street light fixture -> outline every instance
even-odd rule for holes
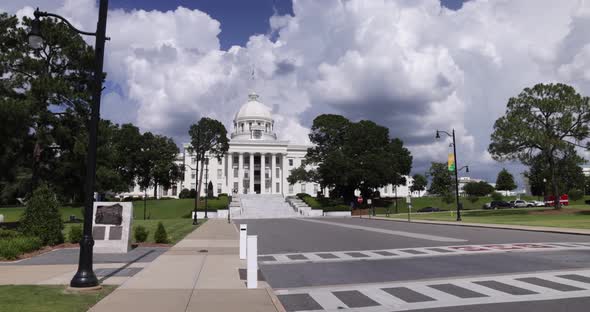
[[[93,36],[96,38],[94,47],[95,49],[92,104],[91,109],[91,117],[89,125],[89,139],[88,143],[85,184],[84,217],[83,237],[80,242],[80,251],[78,268],[77,272],[70,282],[71,288],[93,288],[99,286],[99,282],[93,270],[93,251],[94,241],[92,235],[92,227],[94,195],[96,168],[96,158],[98,125],[100,117],[100,106],[102,87],[104,53],[105,41],[110,39],[106,37],[106,27],[108,7],[108,0],[100,0],[97,26],[97,30],[93,33],[79,30],[64,18],[56,14],[39,11],[38,7],[34,14],[36,20],[33,20],[31,29],[27,36],[28,44],[34,49],[40,49],[43,45],[43,39],[41,32],[40,17],[55,17],[66,23],[71,29],[80,34]]]
[[[450,133],[440,130],[436,130],[436,134],[435,138],[440,140],[440,133],[443,133],[450,137],[452,137],[453,153],[455,165],[454,167],[455,179],[456,198],[457,212],[457,216],[456,221],[462,221],[461,216],[460,207],[461,205],[459,199],[458,173],[457,159],[456,150],[455,131],[453,128],[451,133]],[[466,172],[468,172],[468,168],[466,165],[465,167],[467,169]]]

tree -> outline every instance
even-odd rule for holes
[[[547,164],[552,185],[552,192],[558,199],[560,195],[558,165],[558,160],[572,145],[581,146],[586,142],[589,134],[590,110],[590,101],[588,97],[583,97],[575,91],[573,87],[563,84],[538,84],[531,88],[525,88],[518,96],[509,99],[506,114],[495,122],[490,144],[488,149],[493,158],[497,160],[520,160],[523,164],[528,165],[539,155]],[[555,199],[555,209],[560,209],[560,203]]]
[[[517,185],[515,184],[513,175],[510,173],[504,168],[498,173],[496,181],[496,187],[495,185],[496,190],[507,191],[511,191],[515,189],[516,189]]]
[[[76,170],[81,167],[76,163],[69,163],[70,159],[80,163],[80,159],[71,155],[76,153],[86,132],[89,118],[91,91],[90,83],[93,73],[94,56],[93,49],[75,32],[62,22],[46,19],[43,24],[42,33],[45,41],[41,50],[33,50],[27,45],[26,34],[32,20],[26,17],[20,22],[17,17],[2,13],[0,17],[0,122],[3,131],[9,134],[10,140],[0,139],[0,186],[5,197],[7,188],[14,193],[10,196],[24,196],[22,187],[10,187],[11,184],[26,181],[27,193],[42,180],[58,187],[63,183],[71,183],[71,180],[63,180],[55,174],[56,164],[70,167],[74,176],[79,174],[84,175],[84,170]],[[62,186],[55,189],[66,189]]]
[[[428,174],[431,180],[430,186],[428,190],[430,194],[438,195],[444,197],[449,197],[449,194],[453,194],[454,181],[452,173],[448,169],[446,164],[442,163],[432,162]]]
[[[229,142],[227,136],[227,131],[222,123],[214,119],[202,117],[197,124],[190,125],[189,134],[191,137],[191,146],[189,149],[190,152],[195,154],[198,167],[203,168],[204,159],[206,155],[220,159],[225,155],[229,148]],[[204,169],[200,169],[196,192],[196,197],[200,196],[202,179]],[[194,205],[198,205],[198,200],[196,200]]]
[[[428,183],[428,182],[425,176],[424,175],[416,174],[412,177],[413,179],[413,183],[410,189],[413,192],[417,191],[420,192],[425,190]]]
[[[584,189],[584,184],[586,179],[580,166],[586,162],[582,157],[578,156],[574,147],[570,145],[557,161],[557,171],[560,172],[557,181],[559,189],[568,192],[573,189]],[[542,196],[548,194],[547,190],[553,189],[550,174],[550,170],[544,158],[540,155],[531,160],[529,170],[524,173],[529,181],[531,189],[531,193],[536,196]]]
[[[494,187],[492,186],[488,183],[484,181],[481,181],[477,182],[470,182],[466,183],[463,187],[463,190],[468,196],[479,197],[487,196],[488,195],[494,191]]]
[[[177,155],[178,157],[179,150],[177,146],[171,138],[160,136],[155,136],[153,144],[154,148],[153,153],[156,155],[153,170],[153,175],[154,197],[157,197],[157,192],[158,186],[162,186],[164,189],[168,189],[182,177],[182,170],[175,162]]]
[[[309,137],[314,146],[308,149],[305,160],[300,167],[293,170],[288,178],[289,183],[295,183],[301,181],[316,182],[320,184],[321,188],[330,187],[332,196],[342,197],[347,200],[353,199],[355,190],[359,189],[363,197],[369,198],[375,190],[388,184],[399,185],[406,184],[404,176],[410,173],[412,161],[412,157],[409,151],[403,146],[403,142],[397,138],[391,139],[387,128],[378,125],[371,121],[363,120],[356,122],[352,122],[340,115],[320,115],[314,119]]]

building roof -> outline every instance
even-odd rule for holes
[[[258,100],[258,96],[255,92],[249,93],[249,101],[242,106],[235,116],[234,121],[243,120],[253,120],[260,119],[265,120],[272,121],[272,116],[270,108],[269,108]]]

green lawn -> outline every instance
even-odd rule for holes
[[[471,211],[463,211],[462,216],[463,222],[474,223],[501,224],[518,225],[539,226],[590,229],[590,208],[586,205],[573,205],[555,212],[552,208],[534,208],[512,209],[493,210]],[[456,214],[450,210],[445,212],[425,213],[411,213],[411,219],[417,220],[456,221]],[[407,218],[407,213],[401,213],[390,216],[393,218]]]
[[[194,208],[194,199],[170,199],[166,200],[146,200],[146,215],[153,219],[174,219],[189,215]],[[15,208],[0,208],[0,214],[4,214],[5,222],[11,222],[18,221],[23,211],[24,207],[17,207]],[[208,211],[214,211],[227,208],[228,204],[228,197],[221,197],[218,199],[208,199]],[[81,207],[61,207],[60,210],[64,221],[68,220],[70,215],[74,215],[78,218],[82,218],[82,211]],[[144,201],[133,201],[134,215],[136,219],[144,219]],[[199,210],[205,210],[205,201],[201,200],[199,204]]]
[[[4,312],[18,312],[22,311],[33,312],[46,312],[61,311],[65,312],[86,311],[107,295],[113,291],[116,287],[112,286],[103,286],[103,289],[95,293],[66,293],[63,286],[56,286],[8,285],[6,286],[0,286],[0,310]]]
[[[181,219],[167,219],[135,220],[133,222],[133,230],[136,226],[140,225],[144,226],[149,232],[147,243],[154,243],[154,235],[158,222],[162,222],[166,230],[171,244],[175,244],[198,227],[192,224],[192,219],[183,218]],[[64,236],[67,241],[68,239],[69,227],[76,225],[74,224],[65,224],[64,231]],[[132,229],[131,236],[132,243],[135,243],[134,232]],[[199,220],[199,226],[206,221]],[[82,224],[75,224],[78,226],[82,226]]]

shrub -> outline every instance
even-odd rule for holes
[[[2,229],[0,229],[0,239],[9,239],[14,238],[20,235],[20,233],[16,231],[12,230]]]
[[[497,192],[493,192],[491,195],[492,200],[497,201],[499,201],[503,199],[503,197],[501,193]]]
[[[168,238],[167,233],[164,226],[162,222],[158,222],[157,228],[154,234],[154,239],[156,243],[164,243],[162,244],[168,243]]]
[[[454,202],[455,200],[455,194],[451,192],[448,192],[442,195],[442,201],[445,203],[450,204]]]
[[[342,211],[351,211],[350,206],[346,205],[336,205],[338,206],[325,207],[323,208],[324,212]]]
[[[135,227],[134,232],[135,241],[139,243],[141,242],[145,242],[146,241],[149,234],[149,233],[146,228],[140,225],[139,225]]]
[[[306,197],[310,197],[312,196],[306,193],[297,193],[296,196],[297,197],[300,199],[302,199]]]
[[[81,226],[72,226],[69,228],[68,237],[68,241],[71,243],[78,243],[82,240],[83,232],[83,231]]]
[[[63,222],[58,207],[58,203],[55,195],[46,185],[42,185],[34,191],[32,196],[28,201],[21,219],[21,227],[22,233],[26,236],[32,236],[39,237],[44,245],[54,245],[63,243],[64,239],[62,232],[63,228]]]
[[[479,199],[479,197],[477,196],[468,196],[467,198],[470,202],[474,203],[478,201]]]
[[[568,194],[570,200],[579,200],[583,198],[584,194],[584,193],[582,190],[578,189],[573,189],[569,191]]]
[[[42,240],[36,237],[26,236],[20,236],[9,239],[0,240],[0,257],[9,260],[13,260],[18,258],[21,254],[33,251],[39,249],[42,245]]]
[[[219,192],[218,197],[228,197],[228,194],[226,193],[220,193]]]
[[[190,198],[190,191],[188,189],[184,188],[179,194],[179,198]]]

